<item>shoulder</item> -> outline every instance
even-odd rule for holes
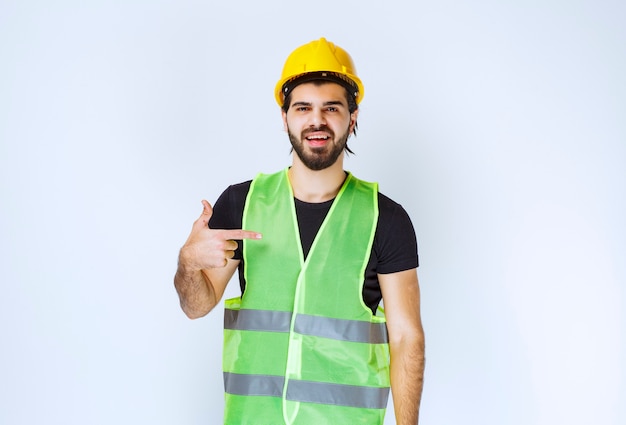
[[[244,203],[251,185],[252,179],[244,182],[239,183],[228,186],[220,196],[216,202],[216,206],[222,203],[226,203],[230,207],[236,207],[239,205],[243,206],[243,202]]]
[[[242,197],[246,197],[251,185],[252,180],[248,180],[243,182],[231,185],[223,192],[226,193],[231,197],[236,198]]]
[[[411,230],[413,230],[411,220],[407,212],[402,205],[383,194],[379,192],[378,195],[379,223],[393,224],[397,220],[401,220],[404,225],[409,224],[411,225]]]

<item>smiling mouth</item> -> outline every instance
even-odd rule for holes
[[[310,147],[319,147],[323,146],[329,141],[331,137],[328,134],[317,131],[315,132],[311,132],[314,134],[310,134],[304,137],[308,143]]]
[[[311,147],[321,147],[325,145],[330,138],[329,136],[325,135],[312,135],[305,137],[305,138]]]
[[[330,138],[329,136],[319,135],[315,135],[311,136],[307,136],[306,139],[313,142],[316,141],[325,141],[329,139]]]

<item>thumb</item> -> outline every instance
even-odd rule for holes
[[[202,219],[206,219],[208,221],[211,217],[213,213],[213,209],[211,205],[208,201],[204,200],[202,200],[203,210],[201,217]]]
[[[212,216],[213,212],[213,209],[211,205],[208,201],[204,200],[202,200],[203,209],[202,213],[196,222],[196,225],[200,225],[202,227],[207,227],[209,221]]]

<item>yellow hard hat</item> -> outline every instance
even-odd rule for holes
[[[297,48],[289,55],[283,68],[282,75],[275,88],[275,99],[282,108],[285,97],[292,88],[305,81],[324,79],[342,84],[354,94],[357,105],[362,100],[364,93],[363,84],[357,76],[354,64],[349,54],[343,49],[328,41],[324,37]]]

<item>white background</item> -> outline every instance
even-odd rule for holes
[[[289,146],[272,93],[286,55],[299,45],[324,36],[351,52],[365,85],[357,138],[346,167],[363,179],[380,182],[381,191],[404,205],[414,221],[420,246],[423,317],[427,338],[427,367],[420,423],[431,425],[626,424],[626,319],[624,315],[626,270],[626,7],[621,0],[469,1],[410,2],[322,1],[70,1],[0,0],[0,424],[220,424],[222,415],[221,348],[221,309],[198,321],[188,321],[180,310],[172,282],[178,251],[200,211],[202,197],[213,202],[226,186],[290,164]],[[390,409],[386,424],[395,423]]]

